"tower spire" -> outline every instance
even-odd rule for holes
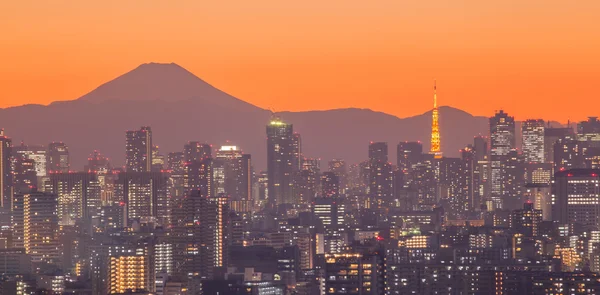
[[[437,89],[436,80],[434,80],[434,97],[432,115],[432,124],[431,143],[430,154],[433,154],[435,158],[442,158],[442,153],[440,147],[440,142],[439,125],[438,118],[439,116],[437,102]]]

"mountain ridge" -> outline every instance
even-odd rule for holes
[[[61,140],[69,145],[73,170],[81,169],[87,156],[94,150],[98,150],[112,159],[116,166],[124,164],[125,144],[125,130],[137,129],[144,124],[153,128],[153,143],[159,145],[163,154],[182,150],[185,141],[196,140],[211,143],[217,146],[226,142],[237,144],[246,152],[252,154],[254,166],[258,170],[266,168],[266,154],[265,127],[271,116],[271,112],[232,96],[211,85],[175,63],[168,64],[146,63],[101,85],[77,99],[68,101],[59,101],[46,105],[29,105],[0,109],[0,125],[15,142],[23,141],[27,144],[46,144],[52,141]],[[387,141],[391,161],[395,159],[395,146],[399,141],[416,140],[424,142],[424,150],[428,150],[431,124],[431,110],[413,116],[402,118],[384,112],[361,108],[344,108],[298,112],[290,111],[277,112],[285,121],[294,124],[294,129],[302,135],[304,156],[320,158],[325,162],[333,158],[344,158],[350,163],[356,163],[367,158],[368,145],[369,141]],[[458,156],[457,150],[472,142],[472,136],[488,132],[487,117],[474,116],[462,110],[443,105],[440,109],[440,125],[443,150],[447,156]]]

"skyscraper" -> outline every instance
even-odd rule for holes
[[[68,147],[65,143],[61,142],[53,142],[48,145],[47,162],[46,167],[49,173],[62,173],[69,172],[70,168],[70,163]]]
[[[235,146],[222,146],[216,153],[213,166],[213,172],[214,190],[216,195],[222,194],[229,195],[232,209],[238,212],[249,212],[252,206],[251,156],[248,154],[243,154],[242,150]]]
[[[57,212],[59,224],[64,225],[74,225],[75,222],[83,218],[88,221],[94,218],[99,218],[102,205],[100,184],[96,173],[84,172],[76,173],[54,173],[50,174],[49,179],[46,181],[44,191],[50,193],[57,195],[58,205]]]
[[[432,121],[431,140],[431,144],[430,153],[434,155],[435,158],[440,158],[442,157],[440,137],[438,117],[439,116],[438,112],[437,99],[437,91],[435,81],[434,83],[434,97],[432,115]]]
[[[127,218],[131,221],[156,221],[162,224],[169,224],[170,210],[169,200],[167,194],[167,177],[164,173],[158,172],[127,172],[119,174],[117,184],[122,194],[122,200],[126,205]]]
[[[393,193],[393,171],[391,165],[388,161],[388,150],[386,142],[372,142],[369,146],[369,195],[377,200],[379,204],[392,201]]]
[[[545,159],[544,158],[544,148],[545,124],[543,120],[539,119],[531,119],[523,122],[522,125],[523,156],[526,163],[543,163]]]
[[[322,176],[321,177],[321,195],[324,197],[338,197],[340,192],[339,182],[339,178],[334,172],[328,171],[330,172],[324,172]]]
[[[195,141],[191,141],[184,145],[184,158],[185,162],[189,162],[200,161],[212,157],[212,147],[208,144],[202,143]]]
[[[576,224],[596,227],[600,227],[600,215],[597,213],[600,212],[600,170],[592,169],[569,169],[571,170],[560,171],[556,172],[552,200],[552,219],[562,224]]]
[[[339,185],[340,189],[340,193],[345,193],[345,192],[347,185],[348,171],[347,173],[346,161],[342,159],[334,159],[328,162],[329,170],[329,171],[333,172],[338,176],[340,184]]]
[[[410,173],[411,166],[415,165],[421,161],[423,152],[423,145],[419,142],[400,142],[397,146],[397,163],[398,169],[402,170],[405,173]]]
[[[203,160],[197,161],[186,162],[184,166],[184,174],[183,183],[186,196],[187,195],[194,191],[201,191],[203,195],[210,196],[214,196],[213,162],[213,158],[207,158]]]
[[[273,205],[286,204],[294,203],[293,196],[293,179],[295,172],[298,170],[299,160],[295,158],[298,153],[298,139],[293,132],[293,125],[285,123],[281,119],[274,117],[269,123],[266,128],[267,138],[267,163],[269,203]]]
[[[600,120],[596,117],[589,117],[587,121],[580,122],[577,126],[577,139],[582,142],[587,142],[590,147],[600,147]]]
[[[491,200],[495,208],[502,208],[503,204],[503,198],[505,193],[506,179],[506,166],[509,159],[508,155],[511,150],[515,148],[515,126],[514,117],[510,116],[502,110],[496,112],[495,116],[490,118],[490,129],[491,147],[490,151],[491,171]]]
[[[150,172],[152,168],[152,133],[151,128],[147,126],[143,126],[140,130],[130,131],[126,131],[126,172]]]
[[[18,194],[14,196],[12,221],[13,229],[17,239],[16,246],[25,248],[26,253],[32,256],[32,262],[57,263],[60,257],[59,232],[59,228],[57,210],[58,201],[56,195],[42,192],[33,192],[25,194]]]
[[[13,191],[12,182],[12,175],[13,175],[11,167],[11,151],[12,143],[11,139],[4,134],[4,130],[0,128],[0,197],[1,207],[7,210],[11,210],[11,203]]]

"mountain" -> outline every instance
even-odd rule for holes
[[[255,169],[266,169],[266,150],[265,127],[271,115],[269,111],[240,100],[212,86],[176,64],[163,64],[149,63],[141,66],[105,84],[76,100],[56,102],[47,106],[31,105],[0,109],[0,125],[15,143],[23,141],[28,144],[46,144],[52,141],[63,141],[69,145],[73,169],[81,169],[90,153],[96,149],[111,158],[113,164],[123,165],[125,150],[125,131],[138,128],[144,124],[152,127],[154,144],[159,145],[162,153],[182,150],[184,143],[193,140],[211,143],[214,147],[227,142],[241,146],[245,152],[252,154]],[[395,163],[396,145],[399,141],[423,141],[425,151],[429,148],[431,121],[431,112],[403,119],[387,114],[366,109],[337,109],[328,111],[286,112],[279,113],[283,120],[294,124],[294,130],[302,134],[303,152],[306,157],[322,158],[322,164],[333,158],[344,158],[351,164],[366,159],[369,141],[385,141],[389,143],[390,160]],[[459,149],[472,142],[473,135],[488,133],[487,118],[474,116],[452,107],[440,107],[440,125],[442,149],[447,156],[458,156]]]

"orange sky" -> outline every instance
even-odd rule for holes
[[[437,78],[440,104],[453,106],[478,115],[491,115],[495,109],[503,108],[520,119],[539,117],[563,121],[582,119],[589,115],[599,115],[600,101],[595,92],[600,76],[600,0],[561,1],[397,1],[280,1],[30,1],[0,1],[0,107],[74,99],[88,92],[97,86],[145,62],[176,62],[220,89],[256,105],[277,110],[303,110],[354,107],[370,108],[403,117],[418,114],[430,108],[432,80]]]

